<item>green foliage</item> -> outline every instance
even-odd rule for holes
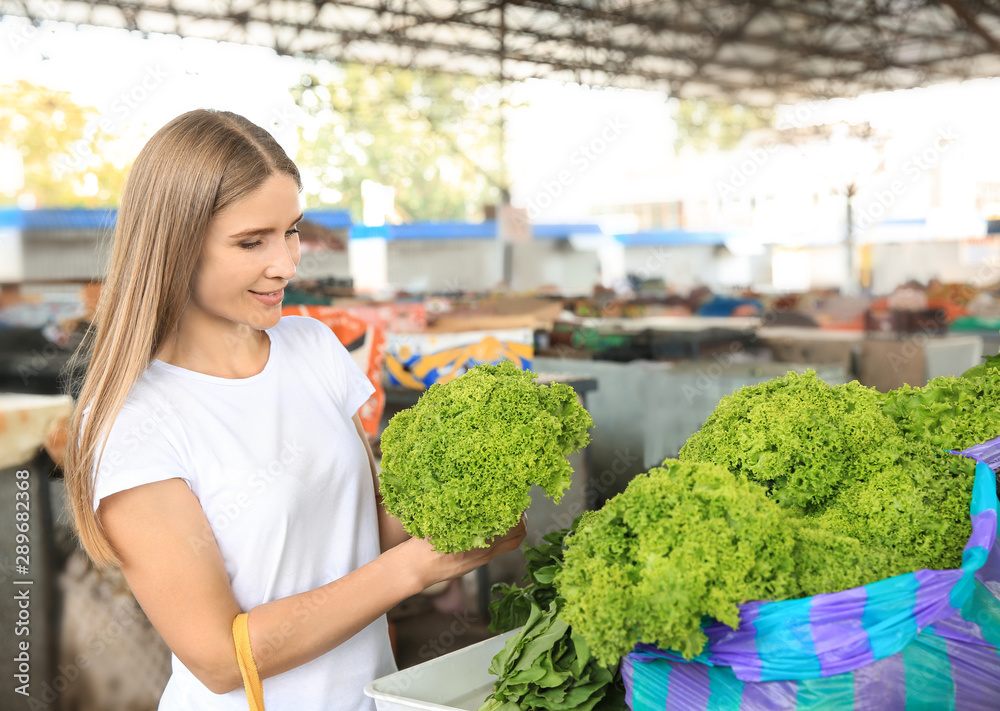
[[[918,541],[916,554],[925,562],[937,560],[937,567],[957,567],[961,562],[961,547],[954,542],[967,539],[970,529],[967,493],[971,491],[975,465],[971,460],[944,454],[943,450],[962,450],[1000,435],[1000,368],[994,355],[958,378],[947,376],[935,378],[921,388],[904,386],[885,395],[884,410],[915,445],[909,461],[915,471],[924,509],[935,513],[918,523],[924,527],[925,533]]]
[[[522,587],[505,583],[496,583],[490,591],[497,598],[489,604],[490,620],[488,630],[494,634],[508,631],[524,625],[528,619],[533,604],[545,611],[556,597],[554,578],[563,558],[563,542],[571,529],[567,528],[548,533],[544,536],[542,544],[525,548],[526,574],[523,580],[526,585]],[[579,516],[574,522],[572,527],[574,530]]]
[[[682,461],[706,461],[724,466],[738,476],[766,485],[772,496],[784,505],[809,510],[820,508],[840,487],[865,478],[868,472],[882,470],[897,460],[905,446],[902,433],[881,410],[881,394],[856,382],[830,387],[811,370],[803,374],[791,373],[764,383],[743,388],[721,400],[700,431],[691,436],[678,455]]]
[[[762,487],[737,479],[717,464],[669,461],[632,480],[626,490],[608,501],[600,511],[585,513],[575,533],[567,539],[563,568],[557,574],[555,586],[566,602],[562,617],[586,638],[597,658],[610,666],[640,641],[674,649],[689,659],[700,652],[706,640],[699,623],[706,614],[734,628],[738,625],[738,604],[747,600],[784,598],[795,592],[792,555],[795,541],[791,528],[783,523],[787,514],[766,496]]]
[[[764,384],[743,388],[722,400],[700,431],[691,437],[679,453],[683,461],[710,461],[724,466],[737,476],[765,485],[772,498],[807,517],[807,525],[824,529],[832,535],[854,539],[871,555],[863,570],[864,583],[923,568],[957,567],[961,562],[961,544],[971,532],[967,508],[975,465],[969,460],[940,453],[945,447],[963,447],[994,437],[998,430],[988,422],[998,388],[985,382],[963,384],[956,378],[938,379],[925,389],[902,388],[885,395],[854,382],[830,387],[810,371],[802,375],[791,372]],[[848,573],[828,590],[804,586],[805,595],[844,589],[856,578]]]
[[[907,436],[938,449],[962,449],[988,440],[1000,435],[1000,372],[989,361],[974,368],[959,378],[948,376],[935,378],[922,388],[902,387],[886,394],[884,412],[896,421]]]
[[[538,605],[531,605],[529,616],[519,633],[508,639],[503,650],[492,660],[489,671],[499,677],[493,692],[479,711],[531,711],[537,709],[552,711],[599,711],[626,710],[623,689],[616,682],[615,665],[607,666],[601,664],[592,656],[586,641],[560,618],[558,601],[553,601],[544,612]]]
[[[380,490],[386,510],[398,519],[412,536],[432,539],[436,550],[452,553],[486,545],[488,540],[514,526],[530,503],[529,490],[536,483],[557,503],[570,484],[572,469],[565,456],[588,444],[592,420],[571,387],[556,383],[546,386],[533,383],[534,373],[520,370],[510,360],[497,365],[480,364],[455,380],[430,387],[414,406],[395,415],[382,435],[382,466]]]
[[[681,99],[672,101],[672,116],[676,127],[675,150],[679,152],[686,146],[698,151],[715,150],[731,150],[737,147],[742,139],[749,131],[772,126],[774,121],[774,113],[771,109],[750,107],[695,99]]]
[[[496,633],[522,627],[521,631],[507,642],[505,649],[494,658],[490,671],[498,676],[493,693],[481,711],[541,709],[595,709],[599,711],[625,711],[624,688],[616,666],[606,667],[591,656],[586,641],[557,616],[565,601],[556,594],[554,578],[562,564],[564,539],[578,526],[579,516],[570,527],[546,534],[541,545],[525,548],[526,569],[525,588],[504,584],[495,585],[492,592],[501,597],[490,604],[491,621],[489,631]]]
[[[820,526],[838,534],[856,538],[874,558],[873,580],[922,569],[955,568],[961,566],[963,545],[972,531],[968,508],[976,464],[972,460],[940,452],[927,445],[912,441],[899,461],[883,469],[870,471],[865,479],[843,488],[824,510],[810,517]],[[832,590],[849,587],[846,582]]]
[[[357,221],[362,217],[361,183],[367,179],[396,189],[395,204],[402,218],[409,220],[463,220],[478,217],[483,205],[496,203],[507,184],[503,157],[502,114],[517,108],[506,105],[502,88],[471,76],[446,75],[428,71],[354,65],[338,66],[336,80],[323,82],[317,76],[306,75],[290,90],[297,104],[314,120],[300,127],[300,148],[295,160],[306,178],[305,196],[309,207],[337,204],[348,208]]]
[[[810,519],[797,519],[790,515],[787,524],[794,530],[795,544],[793,555],[795,563],[794,594],[788,597],[806,597],[818,594],[839,591],[867,584],[886,577],[889,553],[880,549],[867,547],[856,538],[838,534]]]

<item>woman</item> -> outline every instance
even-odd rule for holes
[[[65,471],[75,521],[82,543],[97,566],[119,565],[139,604],[172,651],[172,672],[159,709],[247,709],[232,633],[233,618],[247,610],[252,652],[263,681],[267,711],[373,708],[362,692],[366,682],[394,670],[384,614],[394,605],[434,583],[455,578],[518,546],[524,537],[523,523],[485,549],[452,555],[437,554],[427,541],[410,538],[380,505],[374,460],[356,413],[373,388],[329,329],[313,319],[280,316],[283,290],[297,266],[300,174],[269,133],[233,113],[199,110],[179,116],[157,132],[139,154],[126,182],[117,217],[114,248],[93,328],[90,363],[72,423]]]

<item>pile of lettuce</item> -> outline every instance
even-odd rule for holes
[[[971,397],[960,384],[954,392],[942,393],[934,381],[924,389],[903,388],[885,395],[855,382],[831,387],[809,371],[801,375],[793,372],[760,385],[746,387],[723,399],[698,433],[694,433],[679,453],[680,460],[711,462],[725,467],[738,479],[756,483],[792,515],[805,518],[805,525],[857,540],[873,557],[866,571],[867,582],[923,568],[959,567],[963,545],[971,530],[968,507],[975,467],[973,461],[948,454],[943,449],[968,446],[947,436],[956,424],[932,436],[913,422],[929,422],[928,408],[944,407],[956,421],[976,422],[977,435],[990,429],[982,413],[958,412],[960,406],[943,405],[952,397],[959,403]],[[996,435],[983,435],[979,442]]]
[[[969,506],[975,463],[944,451],[966,447],[999,435],[1000,372],[988,365],[958,378],[938,378],[923,388],[902,388],[885,395],[855,383],[830,387],[811,372],[789,375],[741,390],[722,400],[701,430],[690,438],[678,457],[633,480],[625,491],[607,502],[600,511],[585,514],[576,532],[567,537],[563,560],[554,578],[557,594],[566,601],[560,615],[584,638],[598,660],[609,665],[641,641],[676,650],[688,659],[703,651],[703,623],[714,619],[736,628],[740,602],[797,598],[847,589],[912,570],[959,567],[970,529]]]
[[[570,484],[572,470],[566,456],[589,443],[588,429],[594,424],[588,412],[579,404],[575,391],[565,384],[538,385],[533,381],[535,374],[504,360],[500,365],[479,365],[449,383],[431,385],[415,405],[394,415],[381,437],[380,493],[386,510],[399,520],[411,536],[431,539],[437,551],[457,552],[485,546],[488,540],[511,529],[530,504],[529,489],[536,483],[557,503]]]

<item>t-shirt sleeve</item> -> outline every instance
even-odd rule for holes
[[[329,346],[332,361],[330,370],[334,383],[335,392],[339,393],[345,412],[352,417],[358,410],[374,393],[375,389],[367,376],[335,334],[328,326],[317,321],[318,325],[325,332],[324,337]]]
[[[167,429],[163,427],[160,419],[133,405],[124,405],[110,429],[99,464],[95,469],[95,490],[93,504],[95,512],[104,497],[141,485],[174,478],[181,478],[191,487],[192,482]]]

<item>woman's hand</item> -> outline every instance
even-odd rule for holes
[[[504,534],[491,539],[487,547],[474,549],[459,553],[441,553],[433,550],[433,544],[428,540],[412,538],[391,551],[400,555],[416,577],[416,584],[420,591],[435,583],[459,577],[487,563],[495,557],[514,550],[520,546],[526,535],[526,518],[522,515],[520,522]]]

